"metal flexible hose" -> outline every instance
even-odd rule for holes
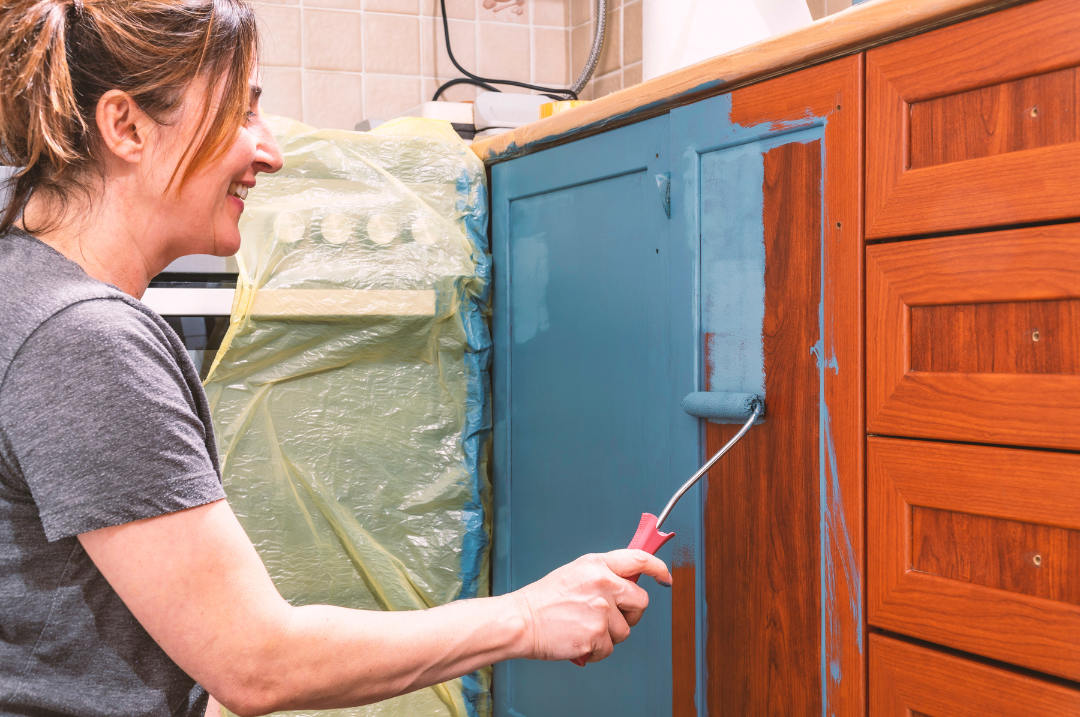
[[[597,0],[597,16],[592,45],[588,59],[579,76],[570,89],[575,95],[581,92],[592,77],[601,54],[606,33],[606,18],[607,0]]]

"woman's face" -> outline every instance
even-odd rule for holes
[[[227,256],[237,253],[240,243],[238,224],[248,191],[255,186],[258,173],[274,173],[282,167],[282,153],[259,111],[258,73],[254,71],[250,81],[250,103],[245,120],[229,147],[187,179],[177,191],[182,169],[172,180],[173,170],[183,158],[186,148],[197,147],[207,129],[208,121],[201,121],[205,84],[195,83],[189,90],[177,122],[162,127],[150,168],[149,187],[159,198],[153,221],[155,232],[166,244],[160,248],[167,256],[173,258],[190,254],[208,254]]]

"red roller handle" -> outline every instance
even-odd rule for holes
[[[657,517],[650,513],[643,513],[636,532],[627,549],[639,549],[654,555],[663,545],[674,537],[675,533],[662,533],[657,528]],[[584,666],[593,653],[589,653],[581,657],[575,658],[571,661],[578,666]],[[627,578],[637,584],[640,574]]]

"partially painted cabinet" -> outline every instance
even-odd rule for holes
[[[1080,160],[1080,6],[1073,0],[1036,0],[742,88],[492,167],[495,294],[495,586],[511,590],[578,554],[624,546],[642,510],[657,511],[674,488],[738,428],[697,422],[678,408],[686,392],[707,390],[764,393],[767,414],[672,514],[676,540],[659,554],[675,568],[671,591],[649,586],[654,603],[630,639],[600,665],[512,664],[496,668],[497,715],[860,716],[1080,715],[1080,223],[1076,178]]]
[[[680,410],[682,397],[695,390],[739,390],[765,394],[768,416],[675,511],[668,525],[678,536],[660,555],[675,569],[672,590],[648,586],[653,601],[645,619],[609,661],[580,668],[567,663],[508,663],[495,668],[497,715],[640,715],[855,714],[864,701],[865,644],[862,609],[862,460],[859,146],[861,61],[858,56],[674,110],[669,114],[492,167],[495,361],[495,585],[498,593],[515,589],[582,553],[625,547],[642,511],[655,511],[735,427],[703,424]]]

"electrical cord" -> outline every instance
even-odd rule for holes
[[[452,63],[465,77],[453,79],[441,85],[434,94],[432,101],[436,101],[446,89],[459,84],[471,84],[490,91],[502,92],[493,85],[509,85],[537,91],[557,101],[568,99],[577,99],[577,92],[571,89],[549,88],[516,81],[492,79],[478,76],[466,70],[456,59],[452,51],[449,35],[449,27],[446,9],[446,0],[440,0],[443,22],[445,42],[448,55]]]

